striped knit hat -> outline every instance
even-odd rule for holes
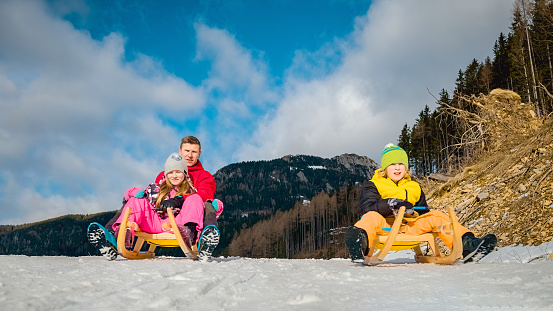
[[[396,145],[391,144],[387,144],[382,152],[381,159],[381,168],[386,169],[390,165],[396,163],[400,163],[404,165],[408,170],[408,158],[407,154],[404,149]]]

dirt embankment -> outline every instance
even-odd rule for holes
[[[471,166],[465,168],[463,172],[451,177],[446,181],[428,180],[422,182],[429,204],[435,208],[443,209],[447,206],[454,206],[461,223],[475,232],[477,236],[489,233],[497,234],[500,246],[515,244],[538,245],[552,239],[553,235],[553,120],[542,121],[536,118],[531,105],[521,104],[520,97],[515,93],[503,90],[494,90],[487,96],[473,97],[472,101],[480,107],[479,120],[485,133],[485,148]]]

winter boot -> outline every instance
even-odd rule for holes
[[[125,248],[129,250],[130,249],[133,247],[134,240],[135,236],[135,232],[134,228],[130,227],[127,227],[126,233],[125,236]],[[115,231],[114,236],[117,237],[118,237],[120,228],[120,225],[117,225]]]
[[[115,260],[117,256],[116,239],[105,227],[95,222],[89,225],[87,232],[88,239],[92,246],[100,252],[106,259],[111,260]]]
[[[468,233],[462,236],[463,252],[463,259],[464,263],[477,262],[488,254],[493,251],[497,243],[497,239],[495,235],[489,234],[481,238],[476,238],[472,233]]]
[[[196,225],[195,223],[188,223],[184,225],[177,225],[177,227],[186,245],[191,249],[192,249],[192,247],[195,243],[197,234]]]
[[[208,261],[211,257],[214,250],[218,245],[220,236],[219,231],[217,227],[213,225],[209,225],[204,228],[200,237],[198,248],[198,259],[202,261]]]
[[[361,263],[364,259],[364,256],[367,252],[368,242],[368,238],[366,233],[363,229],[353,226],[348,228],[346,235],[346,246],[348,249],[352,261]]]

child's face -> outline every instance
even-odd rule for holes
[[[387,176],[396,183],[404,177],[406,173],[406,168],[403,164],[399,163],[396,163],[389,165],[386,169]]]
[[[167,178],[171,185],[176,186],[183,182],[185,177],[185,174],[181,171],[177,170],[173,170],[167,174]]]

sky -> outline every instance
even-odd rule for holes
[[[347,259],[318,260],[310,259],[256,259],[236,257],[213,258],[211,262],[194,261],[180,257],[166,257],[150,260],[130,260],[118,258],[114,261],[108,261],[100,256],[66,257],[30,256],[0,256],[0,300],[5,310],[77,310],[81,311],[114,310],[237,310],[241,311],[278,310],[324,311],[329,310],[525,310],[552,310],[553,300],[553,260],[546,259],[553,250],[553,241],[537,246],[511,246],[500,248],[476,263],[445,266],[414,263],[412,251],[390,252],[383,265],[372,267],[355,264]]]
[[[380,151],[389,142],[395,143],[403,126],[412,124],[425,105],[435,109],[435,97],[443,89],[452,92],[459,69],[463,71],[474,58],[483,63],[486,57],[493,58],[493,46],[500,33],[509,33],[514,0],[458,1],[428,0],[314,0],[296,1],[214,0],[208,1],[0,0],[0,216],[0,224],[22,224],[70,214],[88,214],[119,209],[123,192],[130,187],[143,187],[153,181],[169,154],[178,150],[180,139],[188,135],[197,136],[202,142],[201,164],[213,174],[225,165],[242,161],[270,160],[294,153],[328,157],[349,153],[367,156],[379,163]]]

